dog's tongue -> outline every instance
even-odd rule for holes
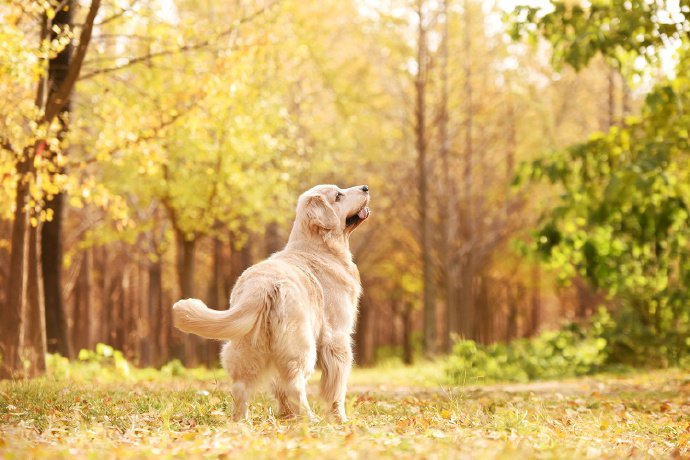
[[[359,211],[358,216],[359,218],[363,220],[369,217],[370,212],[368,207],[364,207],[363,209]]]

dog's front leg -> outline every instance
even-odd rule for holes
[[[346,334],[335,334],[331,339],[322,344],[320,356],[321,364],[323,370],[321,380],[321,395],[332,414],[341,422],[347,422],[347,417],[345,411],[345,399],[347,387],[347,380],[349,377],[353,359],[350,336]]]

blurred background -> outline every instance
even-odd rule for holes
[[[355,341],[357,363],[365,366],[396,358],[410,364],[421,357],[448,356],[459,379],[486,357],[489,372],[502,373],[517,359],[528,360],[517,370],[530,378],[549,367],[564,374],[593,372],[607,365],[684,365],[690,355],[688,204],[690,196],[688,41],[690,22],[688,1],[636,0],[623,1],[329,0],[314,1],[52,0],[4,2],[0,7],[0,343],[2,376],[40,375],[45,368],[45,350],[72,358],[102,342],[122,351],[126,359],[140,366],[160,366],[176,358],[188,366],[217,366],[219,344],[179,333],[171,325],[171,306],[178,298],[195,297],[224,310],[234,282],[244,269],[284,247],[299,193],[318,183],[370,185],[372,216],[350,239],[364,288]]]

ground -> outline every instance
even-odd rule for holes
[[[217,458],[506,458],[608,458],[633,457],[674,458],[690,456],[690,376],[677,370],[630,373],[622,376],[604,375],[582,379],[524,384],[450,386],[444,383],[443,363],[427,363],[417,367],[392,366],[354,371],[347,406],[351,421],[342,425],[324,421],[278,420],[273,417],[274,402],[264,394],[254,397],[249,423],[233,423],[229,418],[233,405],[228,381],[220,371],[172,369],[160,371],[131,369],[125,365],[105,369],[98,364],[70,365],[61,363],[51,376],[33,381],[0,383],[0,458],[169,458],[192,457]],[[320,411],[316,397],[310,398]]]

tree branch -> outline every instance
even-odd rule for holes
[[[124,7],[119,11],[104,19],[99,23],[96,25],[100,26],[104,25],[124,15],[126,12],[131,11],[136,3],[138,3],[138,0],[134,0],[129,6],[130,7]]]
[[[98,69],[85,74],[80,77],[81,81],[95,76],[118,71],[134,65],[141,62],[160,57],[183,53],[200,49],[205,48],[215,43],[217,39],[231,34],[237,30],[238,26],[251,21],[265,12],[277,4],[279,0],[274,2],[233,23],[230,27],[222,31],[212,38],[207,39],[197,43],[187,45],[174,49],[163,50],[158,52],[149,53],[145,55],[139,56],[129,59],[124,64],[115,66]]]
[[[67,75],[58,90],[53,93],[47,103],[45,113],[43,117],[45,122],[50,123],[54,118],[65,106],[77,80],[86,54],[91,37],[95,19],[101,4],[101,0],[92,0],[90,8],[83,28],[80,35],[79,44],[70,64]]]
[[[202,98],[199,97],[192,100],[188,107],[177,110],[177,113],[169,118],[161,121],[161,123],[154,127],[147,128],[146,130],[151,132],[147,134],[141,134],[131,140],[127,140],[122,144],[112,148],[105,152],[105,155],[110,156],[120,150],[157,138],[162,130],[169,126],[173,125],[176,121],[191,111],[195,106],[197,101]],[[79,161],[75,160],[75,164],[83,164],[87,165],[95,163],[98,161],[96,157],[90,157]]]
[[[0,138],[0,148],[1,148],[10,152],[15,153],[17,153],[16,152],[13,146],[9,140],[9,139],[4,138]]]

